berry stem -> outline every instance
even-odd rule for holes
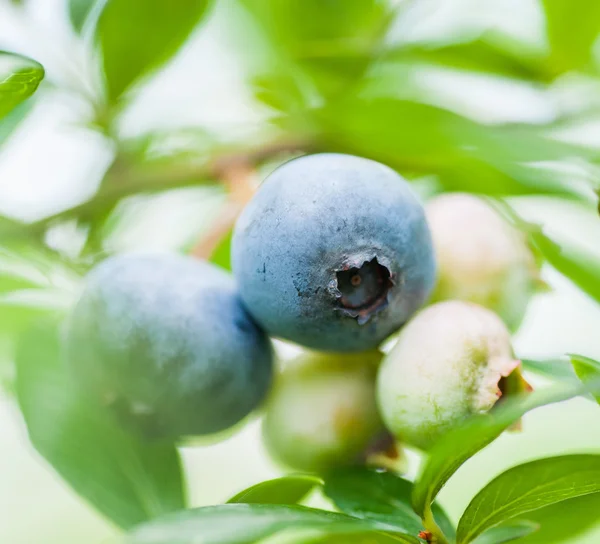
[[[424,526],[430,534],[431,538],[430,542],[433,544],[449,544],[449,541],[435,520],[430,506],[428,506],[424,514],[423,521]]]
[[[220,216],[213,224],[208,232],[204,234],[192,250],[191,254],[197,257],[206,259],[210,258],[219,243],[227,234],[233,226],[237,218],[253,195],[256,187],[253,164],[246,160],[238,160],[222,165],[221,170],[221,179],[228,192],[228,199]]]

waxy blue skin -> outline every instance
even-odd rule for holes
[[[131,254],[108,258],[89,274],[83,293],[70,318],[66,332],[66,353],[68,361],[80,383],[99,400],[114,409],[122,419],[152,438],[210,434],[233,426],[261,404],[271,384],[273,364],[273,355],[270,341],[245,310],[238,296],[233,279],[223,271],[205,262],[177,255],[151,255]]]
[[[242,298],[248,309],[269,334],[323,351],[359,351],[375,348],[392,333],[400,328],[426,300],[434,284],[435,265],[431,239],[422,206],[404,179],[384,165],[362,158],[339,154],[316,154],[292,160],[274,171],[260,188],[237,222],[232,243],[233,269]],[[371,311],[347,312],[341,306],[337,271],[358,267],[375,259],[389,271],[393,285],[388,289],[386,300]]]

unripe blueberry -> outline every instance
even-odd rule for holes
[[[528,387],[520,375],[520,363],[513,355],[509,333],[503,322],[492,312],[475,304],[459,301],[445,301],[428,307],[417,314],[400,332],[397,343],[382,363],[377,380],[377,400],[384,421],[395,437],[408,444],[427,449],[447,430],[474,414],[489,411],[503,394],[524,390]]]
[[[312,472],[321,472],[331,468],[364,462],[365,456],[380,445],[384,448],[389,445],[389,435],[385,429],[377,410],[375,395],[375,383],[377,368],[382,356],[378,351],[355,354],[327,354],[307,353],[288,363],[276,378],[274,388],[268,402],[263,423],[263,433],[266,446],[275,459],[293,469]]]
[[[266,180],[239,219],[234,232],[232,254],[234,271],[243,300],[251,313],[270,334],[316,349],[327,351],[362,351],[374,348],[399,327],[424,303],[433,285],[435,272],[433,250],[423,208],[405,181],[390,168],[370,160],[342,154],[317,154],[293,160],[280,167]]]
[[[456,193],[441,195],[431,200],[425,208],[432,235],[438,268],[438,277],[432,300],[436,301],[457,299],[477,303],[497,313],[512,330],[516,329],[523,318],[527,305],[539,282],[539,273],[532,254],[523,235],[501,218],[499,214],[481,199],[467,194]]]
[[[131,254],[108,258],[89,274],[82,294],[68,322],[66,332],[66,356],[75,376],[84,389],[109,406],[130,426],[153,438],[208,434],[223,430],[239,422],[261,403],[270,385],[272,376],[272,348],[268,339],[241,305],[232,277],[210,264],[184,256]]]

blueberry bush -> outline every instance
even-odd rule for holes
[[[600,446],[529,456],[507,468],[488,456],[489,471],[475,473],[471,459],[509,436],[514,449],[524,448],[530,412],[549,412],[578,397],[593,408],[600,400],[600,362],[578,349],[521,353],[519,336],[532,306],[562,281],[593,305],[600,304],[600,252],[536,217],[531,207],[549,203],[597,221],[600,186],[597,92],[600,86],[600,4],[593,0],[494,1],[487,12],[460,0],[0,0],[0,165],[52,110],[63,112],[60,130],[71,134],[73,147],[60,158],[83,178],[69,197],[32,215],[4,212],[0,219],[0,400],[8,402],[49,470],[116,529],[115,541],[125,544],[378,543],[496,544],[515,541],[525,544],[593,542],[600,497]],[[259,422],[262,442],[280,474],[211,505],[198,507],[191,499],[192,478],[183,453],[228,439]],[[469,470],[477,483],[460,513],[443,489]],[[45,171],[45,191],[28,199],[42,201],[62,185],[54,171]],[[203,92],[221,72],[237,93]],[[205,116],[231,113],[225,123],[200,122],[193,106],[203,106]],[[176,234],[163,243],[166,209],[177,219]],[[21,162],[36,161],[40,139],[33,139]],[[582,435],[593,431],[575,417],[571,424]],[[199,48],[207,48],[202,69],[194,64]],[[516,91],[511,111],[501,95]],[[218,466],[212,482],[226,477],[227,468]],[[90,143],[94,152],[82,157],[80,143]]]

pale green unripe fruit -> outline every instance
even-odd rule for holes
[[[526,385],[520,375],[520,362],[513,357],[509,332],[503,322],[492,312],[475,304],[459,301],[446,301],[429,306],[417,314],[400,332],[397,343],[382,363],[377,380],[377,399],[384,422],[395,437],[403,442],[426,450],[447,430],[474,414],[489,411],[502,395],[502,390],[510,391],[524,389]]]
[[[479,198],[468,194],[452,193],[439,196],[429,201],[426,207],[426,213],[433,240],[437,263],[437,283],[431,299],[433,302],[445,300],[463,300],[476,303],[490,309],[499,315],[512,331],[520,324],[531,296],[540,284],[539,273],[533,256],[524,236],[507,222],[489,205]]]
[[[312,472],[322,472],[332,468],[364,462],[366,454],[379,446],[389,446],[389,438],[377,409],[375,394],[375,383],[378,366],[382,358],[380,351],[354,354],[327,354],[307,353],[288,363],[275,380],[275,385],[268,403],[263,424],[263,434],[266,447],[276,460],[293,469]]]

